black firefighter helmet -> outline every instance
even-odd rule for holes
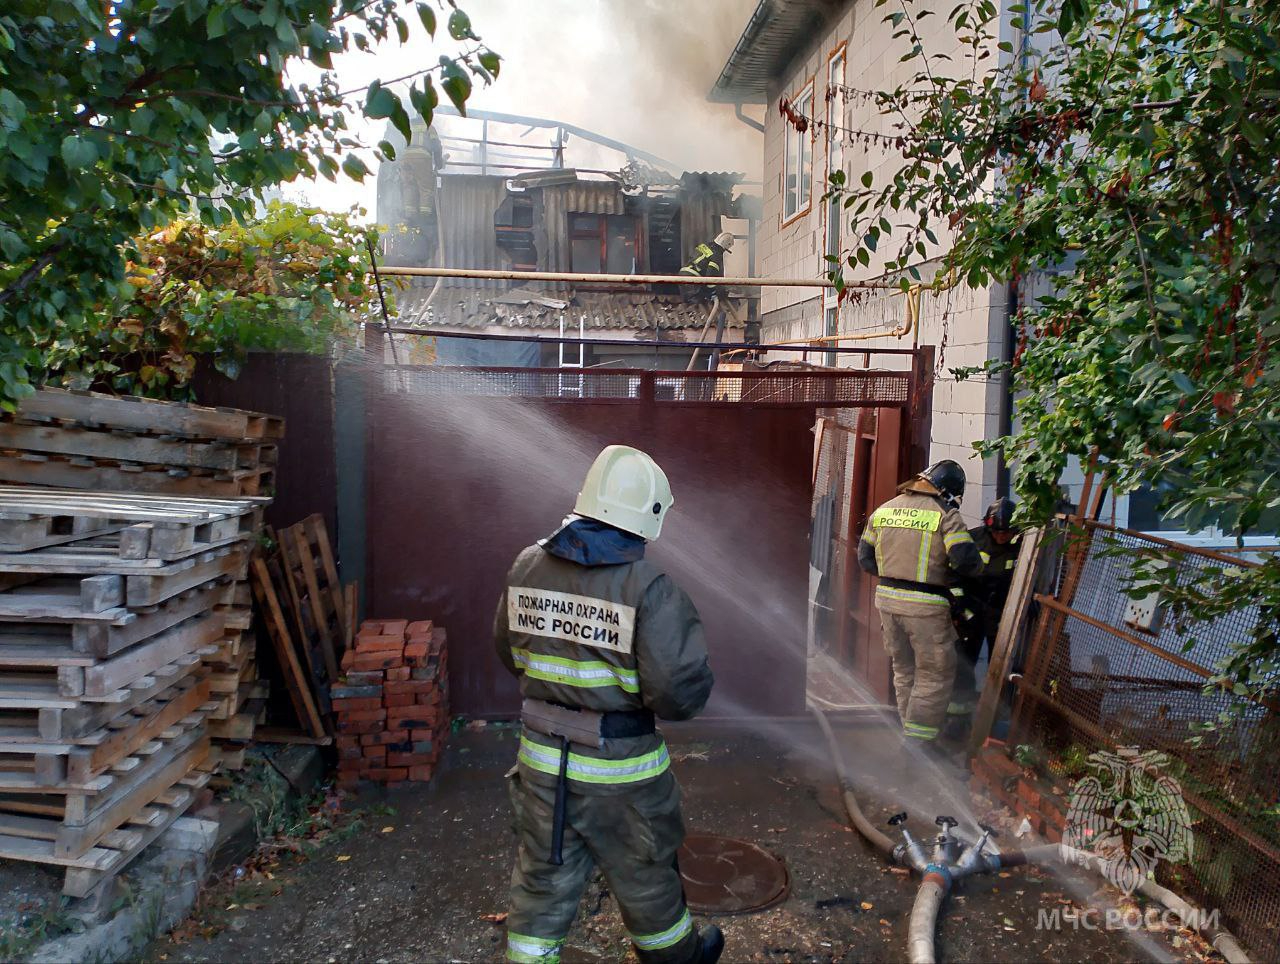
[[[983,517],[983,523],[989,529],[995,531],[1010,531],[1014,529],[1012,522],[1014,513],[1015,505],[1013,501],[1006,497],[999,497],[988,506]]]
[[[957,499],[961,498],[964,492],[966,481],[965,473],[959,464],[952,460],[944,459],[933,464],[920,473],[918,477],[931,484],[942,493]]]

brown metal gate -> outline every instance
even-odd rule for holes
[[[648,554],[689,592],[703,616],[717,682],[708,714],[785,716],[803,713],[807,648],[805,575],[812,500],[815,414],[820,410],[874,413],[865,431],[853,430],[854,448],[870,446],[877,466],[863,503],[896,483],[899,463],[913,447],[908,409],[919,396],[919,377],[910,371],[662,372],[635,370],[581,370],[421,368],[403,366],[372,370],[366,393],[366,594],[368,615],[436,619],[449,631],[452,709],[468,715],[508,715],[517,705],[515,684],[497,660],[491,637],[492,619],[507,569],[520,548],[551,532],[571,509],[581,478],[603,444],[626,443],[649,451],[667,471],[677,500],[663,535]],[[866,634],[855,629],[844,644],[853,662],[870,660]],[[861,598],[866,588],[853,577],[849,598]]]

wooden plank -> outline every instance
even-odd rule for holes
[[[139,463],[171,465],[180,467],[231,470],[236,468],[257,466],[261,447],[258,443],[201,442],[178,439],[91,430],[72,426],[51,426],[0,422],[0,447]]]
[[[335,680],[339,677],[337,651],[333,637],[333,629],[326,604],[326,596],[321,592],[305,528],[300,523],[282,532],[282,547],[292,538],[295,566],[290,566],[290,571],[296,567],[303,580],[303,587],[299,587],[299,596],[305,586],[305,594],[319,641],[329,680]]]
[[[158,811],[158,819],[137,832],[136,842],[126,850],[118,851],[120,861],[106,870],[88,870],[77,867],[68,868],[62,894],[75,898],[82,898],[87,896],[108,879],[121,871],[162,834],[188,809],[195,796],[189,792],[182,792],[175,795],[171,802]],[[113,831],[104,836],[104,840],[112,839],[120,831]]]
[[[72,709],[64,709],[57,711],[60,715],[56,737],[51,735],[56,727],[41,718],[42,737],[46,739],[60,739],[71,742],[87,737],[141,705],[165,692],[178,680],[194,673],[198,667],[198,661],[187,665],[180,665],[174,678],[155,679],[147,686],[130,687],[126,700],[116,704],[94,703],[83,703]]]
[[[256,494],[260,489],[261,470],[243,470],[217,475],[192,475],[177,478],[171,471],[147,471],[97,464],[79,465],[59,457],[37,460],[0,456],[0,480],[27,485],[72,487],[95,490],[126,490],[146,492],[172,492],[195,496],[225,498]]]
[[[190,565],[165,574],[147,573],[130,573],[126,579],[126,596],[129,607],[154,605],[203,583],[225,576],[239,578],[248,557],[247,543],[241,542],[231,549],[211,554],[208,558],[200,557]]]
[[[88,869],[101,872],[110,871],[117,867],[121,859],[120,852],[103,848],[92,848],[73,858],[60,856],[54,852],[53,841],[32,839],[0,833],[0,857],[13,860]]]
[[[149,710],[145,716],[133,717],[130,726],[112,732],[110,736],[92,748],[77,748],[69,754],[67,767],[68,779],[81,782],[135,752],[177,722],[194,712],[209,698],[208,680],[200,680],[184,689],[177,685],[167,702],[146,705]]]
[[[313,738],[325,735],[325,728],[319,714],[313,694],[310,674],[300,663],[268,569],[262,557],[255,557],[251,564],[251,584],[263,611],[265,623],[276,654],[297,719]]]
[[[55,841],[55,853],[67,857],[78,856],[96,844],[102,835],[117,828],[136,810],[149,804],[208,755],[209,739],[203,728],[193,728],[166,748],[166,752],[153,756],[126,780],[117,781],[110,791],[94,802],[92,809],[72,806],[79,798],[69,798],[67,815]]]
[[[223,499],[125,491],[121,492],[87,491],[74,488],[45,487],[39,488],[16,485],[0,485],[0,518],[30,518],[34,515],[63,515],[135,522],[176,523],[207,521],[225,516],[257,516],[270,499],[258,497],[238,497]]]
[[[280,417],[233,409],[217,408],[131,397],[119,397],[98,393],[45,388],[23,399],[19,409],[19,416],[58,419],[92,427],[101,426],[144,433],[230,440],[278,439],[283,437],[284,421]]]
[[[327,735],[318,737],[295,730],[277,726],[260,726],[256,729],[254,738],[257,743],[297,744],[306,745],[327,746],[333,744],[333,738]]]
[[[153,637],[194,615],[215,609],[228,592],[229,584],[225,581],[205,583],[165,600],[157,609],[145,614],[131,614],[132,619],[123,625],[101,624],[75,625],[71,631],[72,645],[76,650],[102,658],[106,658],[128,647]]]
[[[346,611],[346,594],[339,578],[336,564],[323,516],[319,514],[313,514],[305,519],[302,523],[314,550],[318,550],[319,563],[318,570],[324,576],[325,584],[324,590],[330,598],[333,611],[335,615],[337,637],[335,641],[339,658],[351,643],[346,637],[345,628],[348,622]]]
[[[207,612],[196,615],[159,634],[148,642],[129,648],[114,658],[100,662],[84,670],[84,696],[101,696],[125,686],[161,667],[218,639],[224,631],[224,619],[221,614]]]
[[[1024,531],[1020,537],[1021,544],[1013,576],[995,639],[992,643],[987,674],[974,716],[968,747],[969,755],[976,755],[989,735],[998,712],[1011,661],[1033,599],[1045,530],[1037,527]]]
[[[124,527],[127,523],[109,519],[96,520],[82,517],[57,515],[40,515],[29,518],[19,519],[0,517],[0,552],[22,552],[112,533]]]

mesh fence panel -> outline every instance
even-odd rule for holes
[[[1207,910],[1220,910],[1226,922],[1265,960],[1280,954],[1280,718],[1275,711],[1219,688],[1205,689],[1206,679],[1237,643],[1251,637],[1261,617],[1257,607],[1243,607],[1210,622],[1189,622],[1166,617],[1145,630],[1130,610],[1133,600],[1123,592],[1132,582],[1134,556],[1154,556],[1176,568],[1178,584],[1228,569],[1232,563],[1192,551],[1175,549],[1136,533],[1091,525],[1076,547],[1086,549],[1072,594],[1071,538],[1054,594],[1069,612],[1045,605],[1040,612],[1020,693],[1024,697],[1013,738],[1040,746],[1050,759],[1061,759],[1078,747],[1090,752],[1124,745],[1165,752],[1169,761],[1161,770],[1179,781],[1193,820],[1194,853],[1186,866],[1161,865],[1161,872],[1176,889],[1200,901]],[[1190,724],[1216,720],[1226,712],[1235,723],[1199,742]]]
[[[383,386],[388,392],[438,396],[443,395],[566,399],[581,398],[626,400],[648,398],[659,404],[749,404],[757,406],[810,405],[815,406],[903,406],[910,400],[911,378],[908,372],[869,370],[830,372],[664,372],[644,371],[392,366],[383,371]]]

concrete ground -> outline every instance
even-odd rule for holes
[[[502,777],[515,758],[514,729],[492,727],[452,737],[446,764],[427,788],[368,791],[356,804],[378,815],[357,834],[327,845],[308,857],[210,889],[197,918],[150,946],[147,959],[166,961],[288,960],[485,961],[501,957],[508,878],[515,850]],[[763,913],[717,919],[727,936],[726,961],[888,961],[905,959],[907,922],[916,886],[848,829],[819,732],[810,722],[796,722],[758,730],[693,723],[665,729],[683,788],[688,829],[741,837],[763,845],[785,861],[792,881],[788,899]],[[1119,933],[1071,929],[1072,903],[1083,905],[1097,889],[1095,881],[1071,884],[1031,867],[961,882],[944,909],[937,942],[941,961],[1134,960],[1153,956]],[[897,808],[909,810],[920,833],[928,833],[938,811],[967,818],[968,795],[959,782],[940,796],[937,777],[904,758],[893,735],[882,725],[863,724],[839,728],[849,765],[882,803],[868,802],[867,813],[878,821]],[[631,952],[618,914],[599,877],[588,888],[563,958],[567,961],[623,961]],[[1200,945],[1174,932],[1154,935],[1156,956],[1177,960],[1200,960]],[[1037,911],[1067,910],[1058,929],[1037,927]]]

